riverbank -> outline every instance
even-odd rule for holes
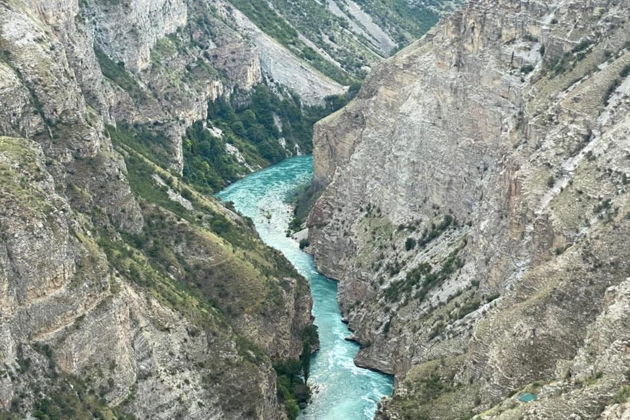
[[[346,340],[351,334],[342,318],[337,300],[337,283],[317,272],[312,256],[301,250],[298,241],[285,235],[293,214],[290,201],[293,192],[309,183],[312,176],[312,159],[309,155],[288,159],[278,164],[255,173],[231,185],[217,195],[220,200],[233,202],[235,210],[252,219],[261,238],[266,244],[279,250],[309,282],[313,298],[313,315],[319,331],[320,350],[311,357],[309,383],[313,391],[311,403],[300,413],[300,418],[323,420],[331,419],[366,420],[373,418],[379,401],[383,397],[391,394],[393,387],[393,377],[356,366],[353,360],[360,348],[357,344]]]

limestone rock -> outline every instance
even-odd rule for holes
[[[0,414],[25,417],[54,404],[71,404],[77,418],[100,415],[108,419],[129,414],[154,418],[285,418],[285,410],[278,399],[271,357],[297,358],[302,350],[302,331],[310,322],[310,294],[304,280],[277,254],[265,247],[248,225],[211,198],[201,196],[136,152],[132,157],[145,166],[149,182],[154,174],[168,181],[173,197],[188,200],[188,208],[151,203],[124,159],[134,152],[113,144],[106,127],[117,122],[146,125],[167,135],[175,172],[181,165],[181,137],[188,123],[205,116],[207,102],[238,86],[249,87],[263,79],[252,48],[238,52],[245,55],[233,81],[221,78],[204,64],[186,68],[213,47],[244,41],[223,23],[223,42],[197,48],[196,55],[170,48],[175,30],[190,23],[190,14],[199,13],[208,4],[171,2],[121,2],[33,1],[2,2],[0,11],[0,171]],[[241,242],[234,244],[215,232],[218,224]],[[105,43],[124,43],[116,57]],[[231,298],[210,302],[217,289]],[[260,300],[267,296],[275,297],[272,304]],[[180,74],[174,78],[166,74],[167,69]],[[213,259],[220,259],[226,265],[212,265]],[[160,194],[160,184],[150,190]]]
[[[628,379],[614,370],[618,360],[605,362],[585,380],[568,380],[559,373],[566,363],[576,363],[595,338],[588,334],[605,314],[607,288],[620,285],[627,276],[628,194],[630,139],[629,101],[628,1],[584,2],[567,0],[545,4],[513,0],[497,1],[473,0],[418,41],[377,67],[369,76],[355,101],[318,124],[314,141],[315,184],[321,194],[308,220],[311,248],[323,273],[340,281],[339,299],[357,339],[364,344],[356,362],[395,374],[399,381],[394,397],[382,405],[381,418],[459,418],[473,415],[506,401],[486,418],[524,412],[531,418],[567,418],[580,411],[594,416],[602,411],[610,398]],[[607,333],[595,355],[618,358],[616,339],[626,340],[630,331],[625,327]],[[540,393],[538,400],[526,406],[507,397],[529,385]],[[571,398],[572,408],[563,407],[561,398]],[[597,386],[583,385],[598,380]]]

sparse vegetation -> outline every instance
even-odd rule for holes
[[[300,39],[297,31],[292,27],[274,11],[267,2],[256,0],[257,1],[245,0],[231,0],[229,1],[252,20],[258,27],[309,63],[314,67],[338,82],[342,84],[349,85],[355,81],[352,76],[335,66],[307,45]]]
[[[425,229],[421,238],[417,241],[418,247],[423,248],[429,243],[438,237],[443,233],[450,227],[456,223],[455,219],[450,215],[445,215],[442,221],[437,225],[433,223],[430,230]]]
[[[94,51],[103,75],[129,94],[136,103],[141,103],[146,100],[146,95],[134,77],[128,73],[124,66],[124,63],[116,63],[104,52],[100,48],[95,47]]]
[[[611,402],[616,404],[620,404],[625,403],[630,401],[630,385],[623,385],[619,390],[612,398]]]
[[[233,4],[253,21],[264,31],[324,74],[345,85],[349,85],[365,75],[365,68],[380,59],[380,54],[374,51],[374,47],[368,39],[360,35],[351,37],[351,28],[348,21],[330,12],[326,4],[309,0],[274,0],[268,3],[260,0],[231,0]],[[442,7],[442,2],[432,1],[417,5],[401,0],[360,0],[359,4],[381,28],[386,28],[401,48],[421,36],[437,22],[439,17],[437,11]],[[301,35],[314,42],[323,52],[317,51],[303,41]],[[348,16],[352,16],[344,3],[336,3]],[[340,68],[325,58],[325,53],[341,64]]]
[[[460,248],[458,248],[449,255],[443,262],[439,270],[435,272],[431,265],[424,263],[408,272],[405,279],[393,282],[384,292],[385,299],[389,301],[398,301],[404,296],[408,295],[411,291],[415,290],[414,298],[421,300],[425,297],[429,290],[439,284],[454,273],[459,268],[464,264],[457,256],[459,252]]]
[[[103,398],[98,394],[99,390],[91,388],[89,382],[79,378],[61,373],[55,373],[55,383],[46,395],[42,394],[35,400],[31,413],[34,418],[42,420],[63,420],[67,419],[92,418],[118,420],[135,420],[134,416],[123,412],[122,408],[113,408],[108,406]],[[0,410],[0,418],[12,420],[22,417]],[[13,401],[13,411],[21,405],[18,398]],[[33,391],[40,391],[39,385],[33,385]]]

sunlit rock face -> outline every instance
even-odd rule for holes
[[[623,290],[629,274],[627,240],[630,229],[628,191],[630,172],[628,1],[560,1],[552,3],[473,0],[419,40],[373,70],[353,103],[318,124],[314,141],[315,183],[321,194],[310,216],[310,241],[322,273],[340,280],[340,303],[363,346],[358,362],[397,375],[399,380],[395,396],[381,407],[382,418],[460,418],[494,408],[489,417],[567,418],[578,411],[596,417],[621,389],[628,373],[618,367],[619,360],[627,360],[628,327],[601,333],[599,323],[623,324],[612,312],[629,304]],[[508,399],[511,394],[527,387],[540,398],[527,404]]]

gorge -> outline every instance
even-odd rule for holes
[[[390,395],[393,383],[387,376],[356,367],[353,360],[358,350],[358,345],[345,340],[350,336],[350,332],[342,321],[337,302],[337,283],[318,274],[311,256],[300,249],[298,242],[286,235],[292,213],[290,203],[292,193],[310,182],[312,174],[312,159],[308,157],[295,157],[251,175],[231,185],[217,195],[221,200],[233,203],[236,210],[252,219],[263,241],[270,246],[281,251],[295,267],[309,282],[313,300],[313,310],[314,322],[319,332],[319,348],[312,358],[308,381],[313,393],[311,400],[299,418],[306,419],[370,419],[374,416],[377,404],[383,396]]]
[[[0,419],[348,419],[409,420],[438,419],[627,419],[630,407],[630,0],[295,0],[0,0]],[[286,229],[301,230],[299,242],[286,236]]]
[[[356,90],[356,84],[372,66],[425,31],[443,10],[441,0],[391,10],[382,0],[367,1],[362,9],[350,0],[335,1],[337,7],[305,1],[90,0],[12,0],[0,2],[0,382],[0,418],[249,418],[280,419],[296,415],[296,403],[274,366],[294,367],[312,336],[310,287],[281,254],[264,245],[247,219],[222,205],[211,195],[246,174],[298,153],[311,151],[312,122],[342,105]],[[413,9],[424,17],[417,21],[409,17]]]
[[[630,277],[628,180],[630,175],[630,50],[628,1],[556,1],[470,0],[421,39],[372,70],[354,101],[316,125],[314,140],[314,185],[320,192],[308,221],[311,250],[323,275],[339,280],[340,305],[362,347],[357,361],[397,376],[395,396],[382,404],[377,419],[458,418],[623,418],[628,415],[629,346],[628,291]],[[535,396],[525,403],[518,398],[527,393]]]

